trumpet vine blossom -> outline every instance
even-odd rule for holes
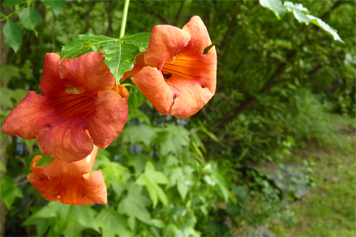
[[[39,88],[43,94],[38,94],[34,91],[29,91],[25,98],[21,101],[7,117],[2,127],[4,133],[28,139],[38,139],[38,144],[43,154],[68,162],[78,161],[86,157],[92,152],[94,145],[104,149],[122,132],[128,116],[128,105],[126,101],[129,92],[123,86],[115,87],[115,80],[108,67],[104,64],[102,54],[98,52],[92,52],[73,59],[60,61],[60,56],[54,53],[46,54],[43,74]]]
[[[200,17],[195,16],[181,29],[173,26],[165,25],[158,25],[153,27],[149,44],[147,51],[136,57],[136,63],[134,69],[125,75],[133,75],[132,80],[157,110],[167,116],[171,111],[171,115],[181,118],[188,118],[196,113],[211,99],[215,92],[216,86],[216,81],[217,59],[215,47],[208,48],[212,44],[206,27]],[[204,49],[210,49],[205,54]]]
[[[107,191],[101,169],[91,173],[98,149],[95,145],[94,148],[90,155],[83,159],[69,164],[61,160],[55,159],[45,166],[36,166],[37,162],[41,159],[41,156],[37,156],[32,160],[31,165],[32,173],[27,176],[33,187],[37,189],[41,196],[50,201],[57,201],[65,204],[76,205],[87,205],[95,203],[102,204],[107,204]]]

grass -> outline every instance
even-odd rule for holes
[[[296,236],[303,237],[309,236],[328,237],[352,237],[356,236],[356,160],[355,152],[356,144],[356,125],[355,118],[344,117],[332,115],[329,118],[332,129],[329,133],[323,135],[318,144],[311,142],[304,147],[306,148],[296,150],[295,154],[306,159],[311,158],[315,161],[314,174],[316,187],[310,189],[308,194],[300,200],[291,203],[291,209],[297,217],[297,221],[295,227],[286,226],[282,223],[274,220],[270,225],[270,231],[278,237]]]

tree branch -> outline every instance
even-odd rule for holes
[[[257,102],[258,102],[258,98],[250,94],[248,94],[245,100],[241,103],[239,107],[234,110],[233,114],[232,114],[228,116],[223,116],[223,118],[212,125],[214,127],[227,123],[227,122],[235,120],[238,116],[251,107]],[[274,72],[269,78],[262,88],[260,90],[257,94],[264,94],[268,92],[278,81],[279,76],[282,74],[285,68],[288,63],[286,63],[295,56],[297,51],[293,50],[288,53],[287,52],[286,61],[279,64]]]

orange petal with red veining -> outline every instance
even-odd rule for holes
[[[46,155],[69,162],[79,161],[89,155],[95,144],[101,148],[105,148],[121,133],[128,116],[128,105],[118,93],[128,96],[124,90],[120,91],[113,90],[115,84],[114,79],[109,70],[103,62],[102,54],[95,52],[74,59],[62,61],[59,65],[59,56],[55,54],[47,54],[45,60],[44,71],[40,86],[44,93],[40,95],[33,91],[28,92],[27,96],[22,100],[6,118],[2,127],[2,132],[16,136],[20,136],[26,139],[33,139],[37,138],[40,149]],[[59,77],[60,71],[64,79]]]
[[[168,115],[170,111],[173,104],[173,92],[170,88],[168,84],[166,83],[162,74],[158,69],[153,67],[149,66],[145,67],[131,79],[140,89],[141,91],[159,112],[164,115]]]
[[[212,97],[215,93],[216,85],[216,79],[217,61],[215,47],[211,47],[205,55],[203,50],[211,45],[210,37],[204,24],[198,16],[194,16],[183,28],[182,30],[175,27],[164,25],[153,27],[149,46],[144,55],[144,60],[146,64],[156,67],[156,70],[149,66],[145,67],[132,78],[132,81],[139,87],[141,91],[158,111],[165,115],[171,112],[172,116],[183,118],[187,118],[198,112]],[[172,97],[176,99],[172,107]]]
[[[146,64],[156,67],[159,69],[161,69],[166,61],[180,52],[182,48],[184,48],[188,44],[191,37],[188,33],[176,27],[167,25],[157,25],[153,27],[150,40],[149,46],[146,51],[144,56],[144,60]]]
[[[109,69],[104,62],[104,58],[101,53],[97,52],[91,52],[70,60],[63,61],[59,64],[58,68],[60,77],[66,84],[76,86],[83,89],[87,92],[92,93],[96,93],[99,91],[108,90],[112,89],[115,84],[114,78]]]
[[[50,201],[58,201],[65,204],[76,205],[87,205],[95,203],[104,204],[107,202],[107,194],[106,187],[103,176],[100,170],[90,173],[94,163],[97,151],[97,147],[95,147],[90,155],[83,160],[69,164],[63,161],[55,160],[45,166],[36,166],[37,163],[41,156],[36,156],[31,163],[31,168],[33,172],[27,176],[33,187],[37,189],[41,196]]]

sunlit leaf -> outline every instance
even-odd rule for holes
[[[76,37],[77,38],[72,39],[69,43],[62,47],[61,54],[61,58],[66,57],[64,58],[70,59],[78,57],[86,53],[98,50],[102,44],[109,42],[114,42],[118,41],[118,39],[112,38],[105,36],[101,35],[85,34],[81,34]]]
[[[146,187],[153,204],[153,207],[156,207],[159,198],[163,205],[167,205],[168,204],[168,200],[166,195],[158,184],[164,184],[168,183],[168,179],[167,178],[162,172],[156,171],[155,172],[154,167],[152,163],[148,161],[145,168],[145,173],[141,174],[135,183],[138,185],[145,185]]]
[[[107,43],[103,45],[104,49],[103,55],[105,58],[104,62],[109,68],[114,77],[117,85],[118,83],[125,72],[131,70],[133,67],[135,62],[135,58],[140,52],[137,46],[130,44],[119,42],[115,43]]]
[[[318,26],[326,31],[332,35],[335,41],[336,40],[342,42],[344,42],[337,33],[337,31],[336,30],[332,28],[327,24],[319,18],[315,17],[311,15],[307,15],[307,16],[312,23]]]
[[[306,14],[303,12],[297,9],[294,9],[293,12],[293,14],[298,21],[298,22],[303,23],[309,24],[310,22],[310,21]]]
[[[281,0],[259,0],[259,1],[262,6],[267,8],[273,11],[279,20],[280,19],[284,16],[285,12],[286,14],[286,9],[283,5]]]
[[[296,9],[305,13],[309,14],[309,10],[303,6],[304,5],[298,3],[296,4],[292,2],[286,1],[285,0],[284,5],[287,9],[289,11],[293,11],[291,10]]]
[[[141,52],[144,51],[146,51],[149,44],[151,33],[147,32],[143,32],[145,33],[138,33],[133,35],[122,37],[121,40],[125,43],[134,45],[138,47]]]
[[[177,185],[178,191],[181,196],[182,200],[184,201],[187,194],[189,190],[188,186],[183,182],[185,181],[180,180]]]

